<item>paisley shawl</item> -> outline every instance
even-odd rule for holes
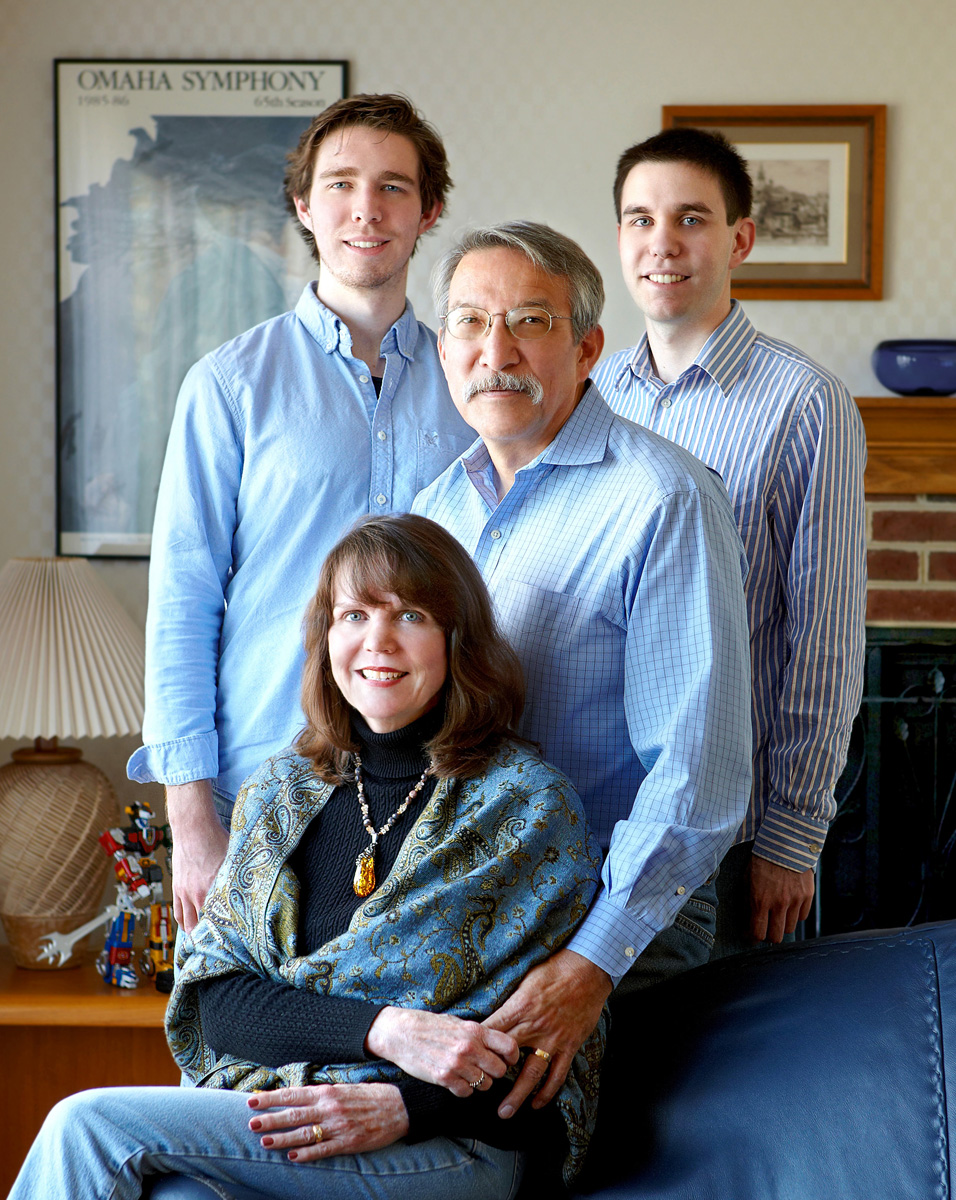
[[[241,970],[320,993],[440,1012],[480,1021],[503,1003],[533,966],[555,953],[582,919],[597,888],[602,860],[587,828],[580,800],[566,777],[526,748],[504,742],[483,776],[467,781],[441,780],[400,850],[390,874],[357,909],[346,932],[304,957],[297,953],[298,882],[286,862],[308,824],[320,813],[335,788],[318,780],[309,762],[291,751],[268,760],[241,790],[234,811],[229,851],[191,938],[181,938],[176,983],[167,1014],[167,1034],[173,1055],[185,1075],[199,1086],[246,1091],[323,1083],[399,1082],[408,1077],[395,1065],[381,1060],[321,1067],[299,1062],[275,1069],[215,1054],[204,1037],[196,996],[196,982]],[[558,1099],[570,1146],[564,1169],[567,1180],[579,1170],[594,1122],[604,1020],[576,1057]]]

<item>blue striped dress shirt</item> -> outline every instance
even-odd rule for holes
[[[602,890],[569,946],[600,966],[617,982],[656,933],[672,924],[682,905],[715,869],[739,826],[749,797],[751,742],[746,616],[741,578],[746,563],[725,490],[715,475],[674,445],[612,414],[597,389],[590,385],[569,419],[543,453],[517,473],[513,486],[499,505],[490,456],[481,440],[418,496],[413,507],[446,527],[472,553],[492,593],[503,629],[513,642],[525,669],[529,694],[521,733],[541,744],[544,755],[566,772],[582,796],[590,821],[606,853]]]
[[[693,364],[669,385],[655,375],[646,338],[600,363],[593,376],[614,410],[680,444],[721,474],[732,500],[750,568],[746,584],[753,677],[754,791],[738,841],[755,840],[755,854],[799,872],[815,865],[836,809],[833,792],[845,762],[850,729],[861,698],[865,635],[866,565],[864,498],[865,438],[860,414],[845,385],[795,348],[758,333],[735,301],[729,315],[705,343]]]

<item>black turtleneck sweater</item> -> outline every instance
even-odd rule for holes
[[[201,983],[197,992],[205,1036],[216,1052],[275,1067],[302,1060],[319,1065],[370,1060],[364,1044],[369,1028],[384,1004],[318,994],[243,972]],[[363,903],[352,888],[356,856],[371,843],[363,822],[354,781],[336,787],[321,812],[310,823],[287,862],[300,884],[297,954],[305,957],[346,930],[356,909]],[[463,1101],[441,1086],[413,1080],[399,1085],[410,1119],[409,1142],[441,1135],[474,1137],[501,1148],[523,1148],[555,1136],[555,1154],[561,1156],[562,1122],[553,1104],[535,1113],[528,1102],[506,1122],[495,1113],[510,1086],[503,1080]],[[374,734],[355,713],[352,726],[360,746],[364,792],[373,826],[380,829],[418,781],[429,762],[423,746],[438,729],[443,714],[437,708],[401,730]],[[434,792],[437,780],[429,775],[422,790],[378,843],[375,866],[377,884],[386,878],[405,839]]]

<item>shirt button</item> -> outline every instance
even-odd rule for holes
[[[380,493],[375,499],[377,504],[382,505],[386,504],[387,498],[385,495]]]
[[[687,889],[682,885],[677,887],[676,892],[677,895],[684,895]]]
[[[634,948],[630,946],[624,947],[624,955],[629,958],[633,958],[635,954]]]
[[[822,847],[817,843],[811,842],[808,847],[809,851],[814,854],[820,853]]]
[[[369,383],[369,376],[365,374],[361,374],[359,377],[360,382],[365,383]]]
[[[496,540],[501,538],[502,535],[500,529],[493,529],[490,534],[491,538]]]
[[[661,400],[661,407],[666,409],[671,406],[672,402],[669,398],[665,398]]]
[[[381,441],[387,440],[387,434],[384,430],[380,430],[377,434],[378,439]]]

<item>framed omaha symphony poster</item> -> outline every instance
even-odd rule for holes
[[[55,60],[56,132],[58,481],[58,542],[60,554],[147,557],[161,465],[178,388],[191,364],[224,341],[291,306],[313,271],[307,251],[284,207],[284,159],[314,115],[348,92],[346,62]]]

